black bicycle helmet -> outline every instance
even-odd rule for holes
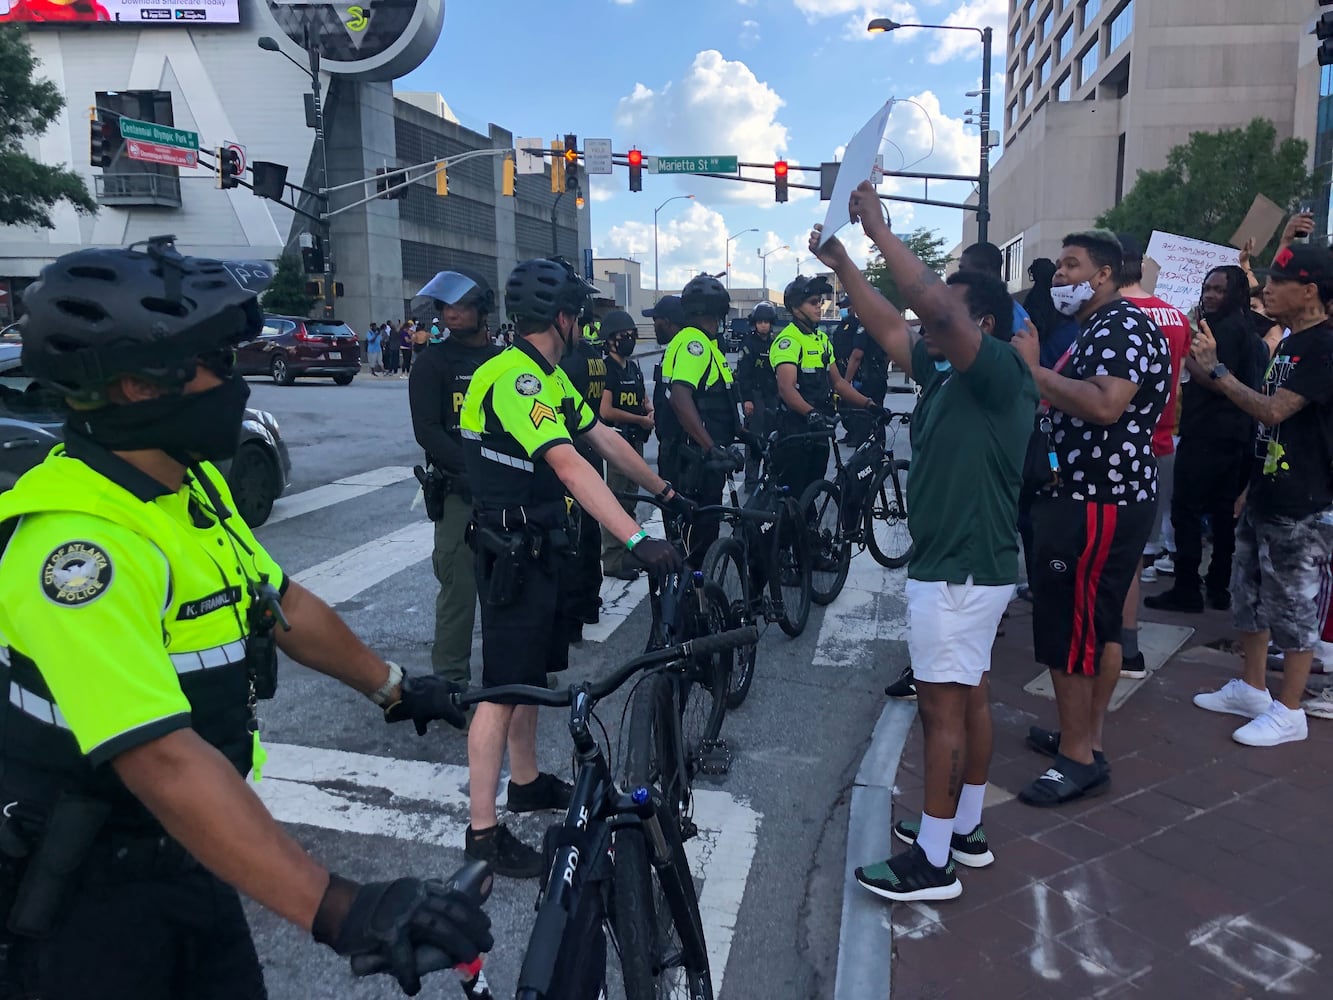
[[[257,295],[272,281],[273,267],[266,262],[225,261],[182,256],[175,248],[173,236],[161,236],[127,248],[79,250],[63,256],[46,266],[24,295],[26,314],[20,322],[23,368],[35,380],[69,398],[86,403],[104,403],[108,386],[121,376],[137,376],[168,386],[182,386],[196,375],[196,358],[258,335],[264,325]]]
[[[612,310],[602,318],[600,331],[603,339],[608,339],[619,333],[628,332],[637,332],[637,325],[632,317],[628,312],[621,310]]]
[[[788,310],[793,310],[811,297],[833,294],[833,289],[828,279],[821,275],[814,275],[810,276],[798,275],[786,287],[784,291],[784,304]]]
[[[420,298],[428,298],[437,304],[437,308],[443,305],[475,305],[480,315],[487,315],[494,311],[496,299],[495,293],[488,280],[475,271],[464,268],[454,268],[436,274],[416,295]]]
[[[763,322],[776,323],[778,314],[776,307],[770,302],[766,301],[762,301],[757,304],[752,311],[749,318],[752,324],[758,322]]]
[[[576,316],[581,315],[590,296],[597,290],[581,277],[568,262],[560,258],[534,258],[519,263],[510,274],[505,286],[505,309],[511,319],[523,319],[551,324],[559,313],[564,312]]]
[[[700,274],[689,281],[684,287],[681,294],[682,306],[687,317],[699,316],[721,318],[726,316],[730,308],[730,297],[726,288],[718,279],[706,274]]]

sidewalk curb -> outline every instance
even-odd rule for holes
[[[891,810],[893,790],[900,758],[916,714],[916,702],[890,698],[880,717],[854,781],[849,809],[845,876],[834,1000],[887,1000],[890,996],[890,975],[892,944],[890,912],[883,901],[862,889],[854,880],[855,867],[891,855]]]

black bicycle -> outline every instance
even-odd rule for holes
[[[807,624],[811,600],[811,554],[796,499],[772,478],[771,441],[763,456],[759,486],[742,507],[733,474],[726,479],[730,505],[701,507],[697,513],[717,513],[731,528],[731,536],[717,538],[705,553],[701,568],[706,578],[719,586],[727,599],[728,625],[733,628],[775,621],[788,636],[799,637]],[[727,692],[727,706],[734,709],[744,702],[753,683],[756,649],[739,649],[734,657]]]
[[[745,627],[643,653],[599,681],[578,683],[561,692],[527,685],[504,685],[455,695],[459,708],[487,701],[571,708],[568,727],[579,763],[566,819],[548,829],[544,845],[550,862],[516,992],[516,1000],[595,1000],[606,995],[607,942],[618,952],[627,1000],[654,1000],[665,997],[712,1000],[713,988],[697,898],[674,803],[688,799],[688,776],[672,677],[688,671],[696,661],[756,642],[757,630]],[[642,671],[649,671],[633,693],[624,761],[615,775],[590,727],[597,704]]]

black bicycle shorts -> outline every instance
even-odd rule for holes
[[[558,672],[568,667],[569,621],[562,606],[561,579],[561,560],[555,559],[549,567],[540,562],[525,565],[517,595],[511,602],[499,607],[489,601],[489,567],[492,561],[485,552],[478,552],[477,577],[482,629],[483,686],[521,684],[545,686],[547,672]]]
[[[1052,670],[1092,677],[1099,672],[1103,646],[1120,642],[1124,603],[1140,562],[1155,516],[1156,501],[1121,506],[1062,498],[1037,497],[1032,507],[1034,549],[1030,585],[1033,598],[1033,645],[1036,660]]]

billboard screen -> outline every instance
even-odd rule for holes
[[[0,23],[19,22],[35,24],[90,23],[116,23],[140,25],[170,24],[239,24],[239,0],[0,0]]]

